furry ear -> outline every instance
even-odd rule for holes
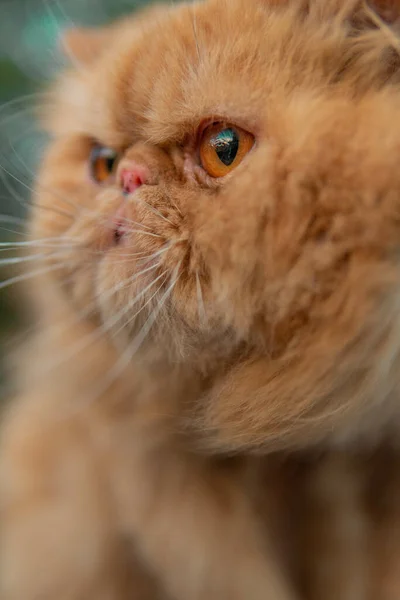
[[[94,29],[75,27],[70,29],[65,30],[62,35],[60,41],[60,45],[64,54],[73,60],[86,65],[96,59],[110,41],[110,31],[106,29]]]
[[[96,28],[74,27],[64,30],[59,42],[63,53],[74,61],[83,64],[88,64],[92,62],[101,55],[104,50],[118,37],[119,33],[129,28],[129,31],[137,30],[145,25],[155,19],[160,19],[171,11],[171,6],[164,4],[157,3],[141,9],[132,16],[118,19],[109,26]]]
[[[370,0],[366,3],[370,8],[370,9],[374,10],[378,16],[384,21],[388,23],[394,23],[399,20],[400,16],[400,4],[399,0]]]
[[[393,24],[400,18],[400,0],[308,0],[308,4],[310,12],[315,12],[324,16],[337,15],[354,20],[357,22],[361,19],[365,28],[372,25],[377,25],[380,23]]]
[[[330,18],[336,15],[347,17],[351,20],[354,18],[358,21],[360,14],[364,15],[369,15],[369,25],[373,21],[376,25],[378,20],[387,24],[393,24],[400,20],[400,0],[261,0],[269,6],[278,7],[283,7],[291,3],[296,5],[297,7],[322,19]]]

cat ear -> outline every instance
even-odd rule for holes
[[[110,31],[106,29],[94,29],[75,27],[64,31],[60,39],[60,45],[62,50],[65,55],[73,60],[83,64],[87,64],[91,62],[102,53],[103,49],[106,48],[110,40]]]
[[[400,17],[400,4],[399,0],[370,0],[365,2],[365,4],[369,9],[374,11],[379,18],[388,23],[393,23],[397,21]]]
[[[308,7],[309,12],[319,15],[323,18],[336,15],[340,15],[344,18],[348,18],[354,20],[358,23],[363,22],[364,28],[372,25],[376,26],[379,22],[389,24],[393,24],[400,19],[400,0],[307,0],[303,3]]]
[[[123,17],[115,21],[109,26],[96,28],[74,27],[64,30],[60,38],[59,42],[62,52],[73,61],[84,64],[88,64],[92,62],[102,54],[103,50],[107,48],[119,34],[127,28],[131,31],[135,28],[141,27],[146,23],[161,17],[165,14],[169,13],[172,8],[168,5],[156,3],[137,11],[130,17]]]

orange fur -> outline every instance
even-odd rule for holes
[[[4,420],[0,457],[1,527],[0,589],[5,600],[167,598],[190,600],[324,598],[388,598],[397,585],[395,557],[400,540],[394,535],[384,565],[372,550],[399,515],[395,505],[385,514],[363,506],[370,453],[386,446],[396,466],[400,411],[398,400],[400,351],[398,242],[400,233],[399,51],[396,4],[376,3],[374,12],[362,2],[341,0],[284,1],[210,0],[168,7],[161,6],[97,32],[72,31],[63,41],[74,63],[50,93],[44,117],[52,139],[37,180],[31,226],[32,239],[57,238],[61,245],[38,263],[52,270],[36,278],[30,295],[42,327],[28,349],[21,393]],[[215,120],[235,124],[255,135],[256,144],[236,170],[222,180],[211,180],[198,164],[198,129]],[[102,187],[88,178],[88,157],[95,141],[114,148],[121,156],[116,177]],[[149,179],[131,197],[123,198],[118,175],[133,161],[149,170]],[[114,218],[123,203],[128,229],[122,244],[114,241]],[[387,478],[388,495],[399,493],[395,466]],[[292,528],[284,523],[295,510]]]

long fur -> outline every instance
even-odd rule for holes
[[[3,419],[0,461],[1,597],[5,600],[151,599],[202,600],[378,599],[398,598],[399,551],[398,460],[400,361],[399,267],[400,213],[400,62],[397,3],[336,0],[211,0],[157,7],[99,30],[69,32],[62,42],[73,63],[49,92],[43,121],[52,138],[37,179],[30,228],[33,252],[40,240],[59,240],[59,250],[41,251],[29,297],[40,326],[21,358],[20,391]],[[255,146],[236,169],[221,181],[209,178],[199,164],[198,139],[206,122],[229,122],[255,135]],[[114,148],[121,158],[115,177],[101,187],[88,178],[88,158],[95,142]],[[119,181],[121,171],[133,162],[146,168],[150,179],[130,197],[124,199]],[[123,204],[127,232],[122,243],[115,243],[114,222]],[[375,485],[386,501],[374,499]]]

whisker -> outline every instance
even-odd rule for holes
[[[172,197],[171,199],[170,197],[170,201],[172,205],[176,210],[183,220],[183,218],[184,218],[182,213],[178,206]]]
[[[52,250],[62,250],[60,249],[68,250],[72,249],[74,245],[64,243],[54,244],[40,244],[32,245],[31,248],[39,249],[43,250],[47,249]],[[7,254],[11,252],[20,250],[20,248],[16,246],[11,246],[7,247],[0,247],[0,253]],[[22,254],[22,256],[28,256],[32,257],[34,255],[28,254]],[[41,254],[41,256],[48,256],[49,253],[45,254]],[[16,258],[21,258],[18,254]],[[79,247],[77,244],[74,246]]]
[[[29,235],[27,232],[23,231],[18,231],[13,229],[2,227],[0,227],[0,231],[1,231],[15,235],[17,235],[23,237],[29,237]]]
[[[15,284],[38,277],[57,270],[62,268],[63,264],[59,264],[55,265],[52,265],[48,267],[31,272],[16,276],[4,281],[0,282],[0,290],[7,288]]]
[[[30,326],[24,328],[24,330],[12,336],[12,339],[8,340],[11,345],[20,338],[18,345],[20,348],[22,341],[31,338],[39,333],[42,334],[44,329],[44,323],[46,326],[46,333],[54,336],[58,333],[61,334],[70,328],[79,321],[80,318],[79,313],[74,312],[70,314],[60,322],[49,324],[47,320],[43,317]],[[57,280],[52,282],[52,285],[56,285],[58,287],[68,285],[74,281],[76,277],[76,273],[73,273],[63,278],[61,282]],[[85,266],[83,266],[80,271],[85,271]],[[3,342],[7,345],[7,339]],[[59,267],[62,267],[61,262]]]
[[[159,211],[159,210],[152,206],[146,201],[142,198],[138,197],[138,201],[141,202],[147,206],[151,212],[152,212],[168,223],[172,226],[175,227],[173,223]]]
[[[131,230],[132,233],[136,233],[144,235],[148,235],[148,236],[157,238],[162,239],[162,236],[157,234],[151,233],[146,231],[138,230]]]
[[[77,204],[77,203],[61,194],[57,191],[50,189],[42,184],[36,183],[39,189],[52,195],[76,210],[89,216],[89,217],[96,216],[96,211],[87,209],[86,207]],[[36,178],[35,173],[31,170],[18,154],[13,144],[9,141],[9,146],[19,163],[24,169],[33,179],[35,182]],[[130,219],[126,218],[121,219],[122,222],[135,225],[150,231],[151,233],[152,228],[142,223]],[[107,219],[101,219],[101,222],[103,222],[108,226],[109,224]],[[23,185],[22,180],[18,179],[16,180]],[[26,187],[32,191],[27,185]],[[161,213],[158,214],[162,217]],[[150,205],[148,205],[151,209]]]
[[[48,98],[48,94],[44,92],[40,92],[38,93],[32,93],[13,99],[8,102],[4,103],[0,106],[0,118],[7,109],[14,108],[14,106],[26,101],[36,100],[41,98],[46,99]],[[31,106],[17,112],[13,111],[9,118],[10,119],[4,119],[0,122],[0,126],[2,127],[11,120],[16,118],[20,116],[21,112],[26,112],[30,109],[34,110],[33,109],[37,106],[32,104]]]
[[[61,0],[55,0],[55,2],[61,14],[64,18],[65,20],[69,22],[71,26],[76,27],[76,24],[66,12],[60,1]],[[49,0],[44,0],[45,3],[48,7],[50,11],[51,9],[49,5]]]
[[[67,198],[57,190],[50,189],[42,184],[38,185],[36,175],[28,166],[18,153],[13,143],[9,139],[9,147],[18,162],[23,168],[27,174],[31,176],[32,180],[36,182],[38,188],[51,195],[59,199],[64,203],[69,205],[73,209],[82,211],[83,207],[74,202],[69,198]],[[6,168],[4,164],[0,164],[0,168],[10,177],[30,192],[35,192],[30,185],[29,185]],[[42,207],[38,202],[35,206],[63,214],[63,216],[73,217],[73,214],[65,210],[61,213],[62,209],[51,207]],[[10,189],[10,185],[6,185],[7,188],[16,200],[25,207],[33,205],[31,203],[17,197],[14,190]],[[22,135],[17,138],[17,141],[22,138],[26,138],[26,130]],[[95,214],[93,211],[84,210],[90,215]],[[5,184],[7,183],[2,177]]]
[[[121,218],[121,220],[122,223],[131,225],[140,226],[148,230],[152,231],[152,228],[148,226],[143,223],[138,222],[133,220],[126,217]]]
[[[110,330],[115,324],[117,324],[121,317],[125,315],[134,305],[137,301],[139,299],[164,275],[165,275],[166,271],[163,273],[154,280],[143,290],[135,297],[134,301],[130,301],[121,311],[112,317],[111,322],[111,326],[109,321],[107,326],[106,331]]]
[[[180,263],[174,271],[173,277],[173,281],[162,296],[156,307],[150,315],[139,332],[125,350],[100,384],[90,396],[86,399],[86,403],[91,403],[97,399],[108,390],[108,389],[129,364],[135,354],[140,348],[154,325],[156,320],[164,305],[170,296],[179,278]]]
[[[29,175],[31,175],[37,186],[37,188],[60,200],[75,210],[83,211],[90,216],[96,213],[84,208],[58,192],[43,185],[38,183],[35,175],[33,172],[19,156],[12,144],[10,144],[10,147],[19,162],[24,168]],[[15,192],[11,190],[7,187],[17,201],[25,207],[33,207],[52,211],[72,219],[74,217],[73,213],[67,211],[60,208],[41,206],[39,203],[33,204],[28,201],[22,200],[15,197]],[[24,182],[20,178],[13,174],[0,164],[0,168],[31,193],[34,192],[33,188]]]
[[[44,210],[47,210],[53,213],[65,216],[70,219],[74,219],[74,215],[72,213],[53,207],[47,206],[43,206],[38,203],[34,207]],[[15,192],[10,186],[7,181],[5,177],[1,177],[5,186],[16,201],[22,206],[26,209],[31,207],[32,205],[28,202],[18,197]],[[29,185],[25,183],[7,169],[0,163],[0,173],[2,171],[30,192],[34,194],[34,190]]]
[[[112,288],[103,294],[102,298],[108,298],[129,285],[144,274],[156,269],[160,265],[156,264],[145,269],[138,273],[134,273],[132,276],[125,280],[121,281],[116,285]]]
[[[20,226],[25,229],[26,225],[26,220],[10,215],[0,215],[0,223],[2,223]],[[22,231],[0,226],[0,231],[24,237],[28,237],[28,233],[24,230]],[[8,196],[3,199],[9,200]]]
[[[115,335],[117,335],[124,329],[133,322],[136,317],[148,306],[160,290],[163,288],[165,281],[163,281],[153,294],[139,310],[133,315],[121,326],[116,330]],[[166,270],[158,277],[154,280],[150,286],[147,286],[146,291],[156,283],[169,272]],[[128,307],[132,308],[133,305]]]
[[[134,273],[131,277],[118,283],[110,289],[103,293],[101,297],[103,301],[111,297],[119,291],[123,289],[135,281],[139,277],[144,274],[149,272],[154,269],[155,269],[159,266],[158,264],[145,269],[138,273]],[[82,310],[76,315],[77,320],[86,319],[98,306],[98,299],[91,302]],[[153,254],[148,257],[151,262],[157,255]],[[168,248],[165,248],[164,251],[168,250]],[[161,253],[159,251],[157,254]]]
[[[78,60],[75,56],[64,43],[62,43],[62,48],[64,53],[77,70],[84,74],[87,72],[87,67],[82,62]],[[48,0],[43,0],[45,6],[48,13],[54,20],[57,26],[60,41],[63,42],[62,31],[58,24],[58,21],[50,7]],[[60,0],[56,0],[56,4],[65,20],[69,22],[69,27],[76,27],[75,23],[72,20],[67,14],[59,1]]]
[[[51,253],[45,254],[40,254],[30,255],[23,257],[15,257],[3,259],[0,259],[0,267],[5,266],[14,265],[23,263],[32,262],[45,258],[56,258],[61,254],[57,253]]]
[[[0,248],[4,248],[5,250],[10,249],[22,247],[26,247],[45,246],[46,244],[54,242],[54,247],[58,246],[57,241],[61,244],[69,241],[73,242],[73,238],[70,239],[62,237],[64,238],[45,238],[36,240],[21,242],[0,242]]]
[[[25,226],[26,225],[26,221],[25,220],[15,216],[11,215],[0,215],[0,222],[21,225]],[[9,199],[8,196],[6,197],[2,197],[2,199]]]
[[[75,313],[74,317],[73,322],[64,323],[63,323],[53,329],[61,333],[70,327],[72,323],[81,321],[90,316],[98,307],[98,298],[93,301],[88,303],[85,308]],[[139,273],[135,274],[127,280],[120,282],[115,286],[108,290],[102,294],[102,300],[107,299],[131,283],[135,279],[146,272],[150,271],[150,269],[147,269]],[[71,275],[66,281],[67,283],[74,280],[74,275]],[[38,326],[36,330],[40,331],[40,326]],[[158,264],[153,267],[157,268]]]
[[[96,214],[94,210],[92,211],[78,204],[69,198],[55,190],[49,188],[41,183],[37,183],[37,178],[35,174],[27,165],[22,159],[17,152],[13,144],[10,141],[9,144],[10,148],[20,164],[36,183],[37,187],[41,190],[59,199],[64,203],[68,204],[72,208],[90,216]]]
[[[125,287],[126,287],[136,279],[142,275],[155,269],[160,265],[155,265],[147,268],[140,272],[133,275],[126,280],[121,281],[110,289],[105,292],[101,295],[102,300],[107,299],[111,297],[119,291]],[[99,299],[97,298],[88,304],[84,309],[80,311],[76,314],[77,320],[82,320],[86,318],[92,314],[94,310],[98,308],[98,303]]]
[[[53,326],[54,333],[61,333],[70,327],[74,323],[82,320],[86,318],[98,308],[98,301],[94,300],[87,305],[84,309],[74,314],[73,320]],[[103,300],[110,297],[125,286],[129,285],[135,278],[148,271],[147,269],[138,274],[135,274],[126,281],[126,280],[113,287],[102,295]],[[148,260],[153,260],[158,255],[168,250],[172,243],[168,243],[167,247],[163,248],[156,253],[147,256]],[[41,324],[40,322],[31,328],[32,332],[41,331]],[[75,276],[73,274],[64,280],[64,284],[73,281]],[[149,287],[159,280],[158,277]],[[165,271],[161,276],[167,272]]]
[[[65,352],[55,360],[47,364],[44,373],[57,367],[87,348],[109,332],[111,331],[114,326],[118,324],[122,317],[133,308],[133,307],[147,292],[152,287],[166,274],[166,271],[155,279],[130,302],[103,324],[92,332],[80,339]],[[118,328],[117,334],[120,330]]]
[[[170,249],[171,245],[172,244],[168,243],[167,246],[162,248],[158,251],[150,255],[146,252],[132,253],[122,254],[118,256],[118,261],[116,262],[128,262],[129,260],[133,260],[135,258],[139,258],[139,260],[141,260],[152,259],[165,253]],[[129,259],[126,261],[122,260],[119,259]]]

